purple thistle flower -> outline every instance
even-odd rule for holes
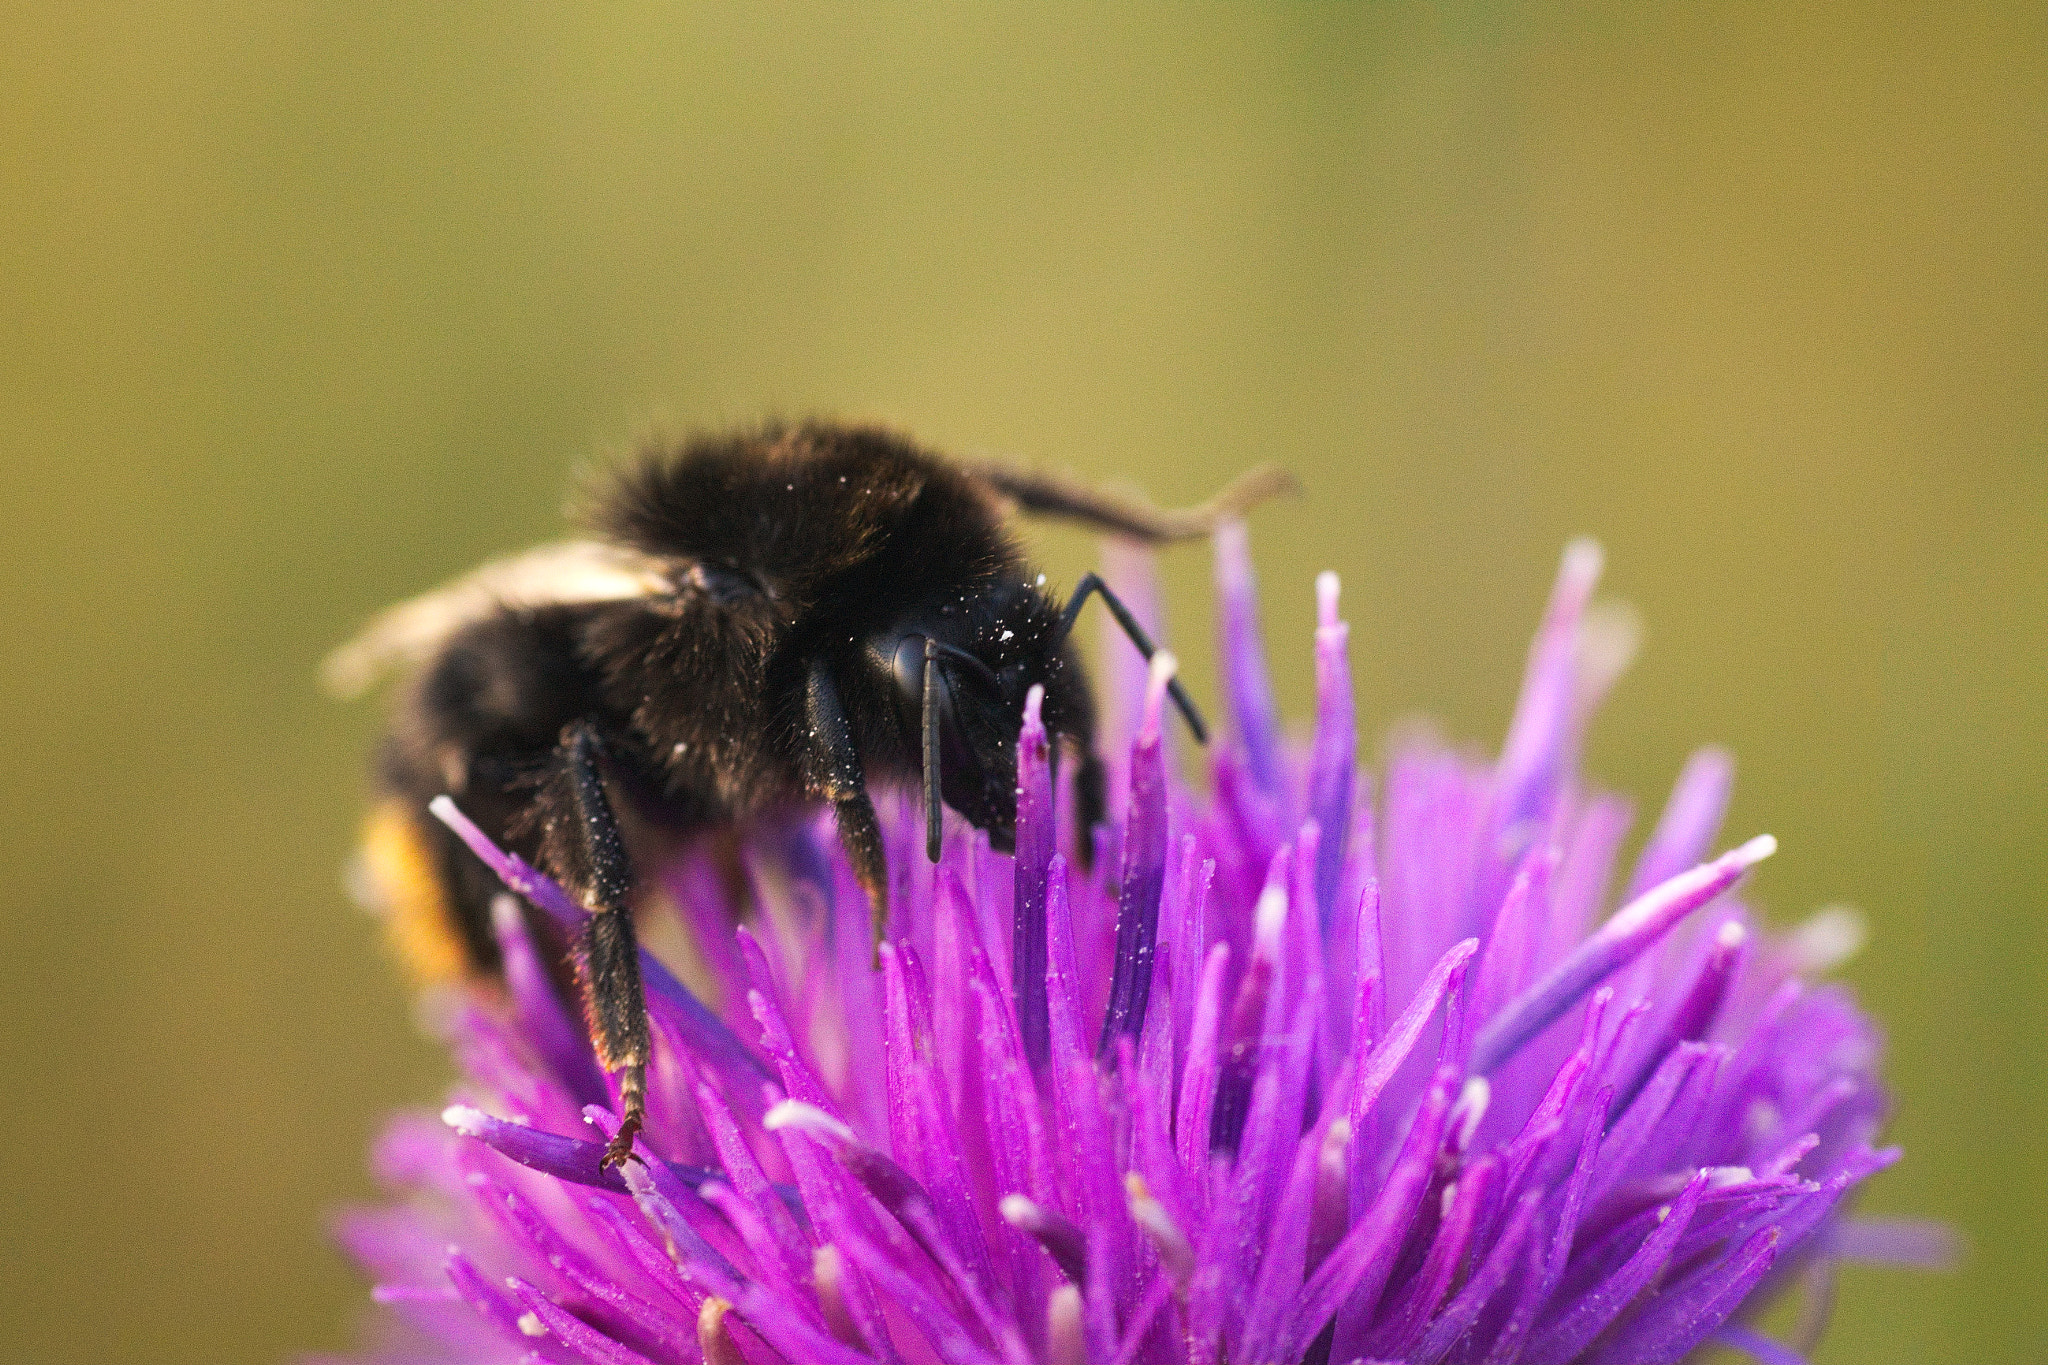
[[[1675,1362],[1711,1337],[1769,1362],[1798,1359],[1739,1320],[1795,1277],[1819,1284],[1844,1255],[1924,1260],[1925,1231],[1846,1218],[1845,1196],[1898,1153],[1873,1147],[1885,1111],[1875,1030],[1841,987],[1814,983],[1845,931],[1833,918],[1786,938],[1762,932],[1735,890],[1775,845],[1767,835],[1715,854],[1731,765],[1713,749],[1690,761],[1618,898],[1608,892],[1629,809],[1580,780],[1577,743],[1589,712],[1627,659],[1621,631],[1589,605],[1600,562],[1591,544],[1570,547],[1498,762],[1415,740],[1396,751],[1379,798],[1355,767],[1353,706],[1335,575],[1319,578],[1314,737],[1288,742],[1273,710],[1242,527],[1217,538],[1229,738],[1215,749],[1210,800],[1175,782],[1161,708],[1173,660],[1107,670],[1115,811],[1083,876],[1034,697],[1024,720],[1015,860],[955,820],[929,865],[913,797],[881,803],[893,874],[888,941],[875,951],[864,896],[819,824],[761,831],[744,853],[752,910],[726,903],[725,881],[687,860],[665,883],[695,941],[687,979],[643,957],[655,1042],[639,1161],[601,1166],[617,1103],[507,900],[496,920],[508,968],[504,1002],[469,1002],[449,1029],[466,1081],[441,1121],[401,1118],[377,1147],[379,1173],[409,1199],[343,1219],[341,1239],[377,1282],[380,1361],[709,1362],[1600,1362]],[[583,913],[548,880],[491,844],[443,798],[436,810],[519,893],[572,929]],[[1119,550],[1112,570],[1142,581],[1150,563]]]

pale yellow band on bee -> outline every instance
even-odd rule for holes
[[[374,807],[365,823],[362,839],[363,860],[384,925],[386,940],[419,985],[454,983],[470,976],[470,964],[430,848],[405,803],[390,800]]]

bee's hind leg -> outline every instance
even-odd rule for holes
[[[634,874],[616,815],[606,792],[602,767],[605,746],[596,725],[586,719],[565,727],[558,755],[560,767],[542,795],[545,860],[589,911],[574,952],[587,1028],[601,1066],[619,1077],[621,1123],[602,1160],[607,1168],[626,1159],[645,1118],[645,1074],[650,1052],[650,1030],[639,967],[637,939],[631,909]]]

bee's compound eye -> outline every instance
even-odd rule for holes
[[[904,697],[913,701],[922,699],[926,644],[925,636],[910,633],[900,639],[894,651],[892,666],[897,686]]]

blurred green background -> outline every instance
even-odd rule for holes
[[[1784,844],[1756,891],[1781,922],[1840,899],[1867,911],[1873,943],[1846,972],[1889,1029],[1904,1164],[1874,1184],[1865,1207],[1952,1219],[1973,1249],[1953,1275],[1849,1270],[1826,1362],[2015,1362],[2048,1359],[2048,1089],[2043,1088],[2048,806],[2048,13],[2039,5],[1690,5],[885,6],[94,4],[10,8],[0,60],[0,504],[7,519],[4,822],[10,905],[1,918],[0,1358],[25,1362],[247,1362],[347,1344],[365,1288],[323,1238],[324,1213],[368,1191],[364,1143],[391,1107],[434,1099],[447,1073],[341,882],[377,708],[333,706],[313,686],[315,661],[372,609],[492,554],[554,535],[573,469],[646,430],[817,412],[886,418],[947,449],[997,449],[1192,500],[1253,459],[1291,464],[1312,495],[1254,522],[1285,707],[1306,714],[1312,571],[1342,571],[1367,734],[1418,710],[1495,743],[1559,546],[1580,531],[1608,544],[1611,586],[1643,609],[1648,645],[1593,737],[1594,772],[1653,805],[1695,743],[1727,742],[1742,764],[1731,835],[1770,829]],[[1186,624],[1208,611],[1206,555],[1171,560],[1172,608]],[[1062,582],[1092,562],[1084,538],[1037,538]],[[1196,695],[1214,697],[1208,640],[1182,638]]]

